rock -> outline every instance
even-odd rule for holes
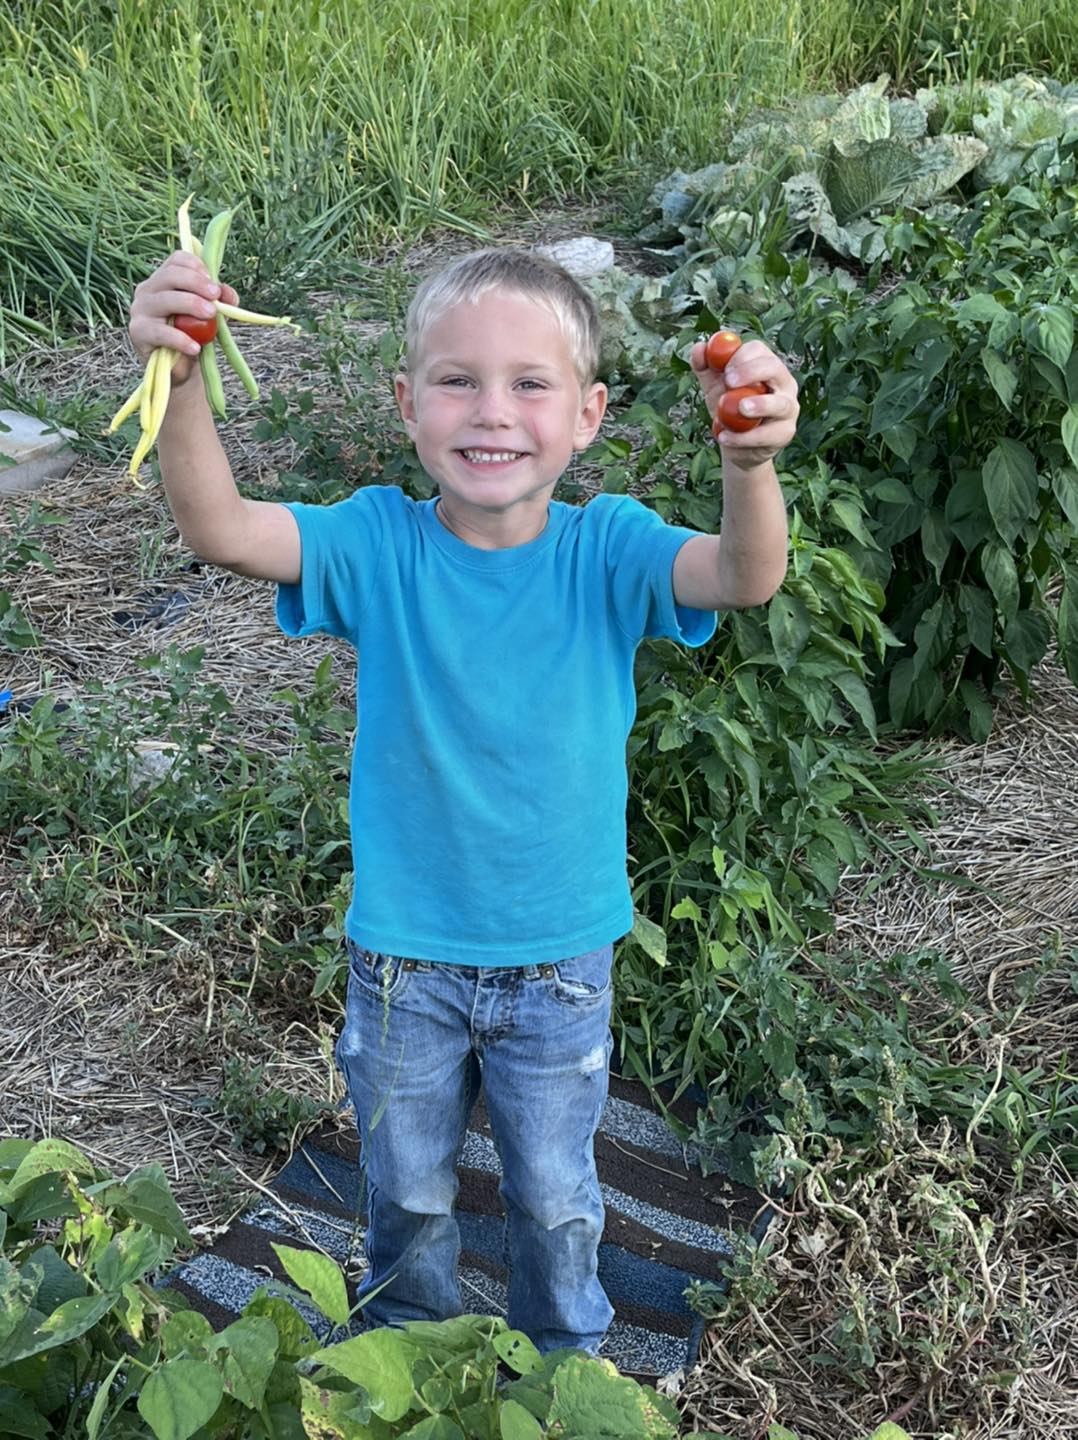
[[[558,263],[577,279],[593,278],[614,266],[614,248],[610,242],[593,237],[583,236],[534,247],[538,253]]]
[[[37,488],[49,479],[60,478],[67,474],[75,460],[75,452],[67,442],[76,437],[76,432],[65,428],[53,429],[46,421],[12,410],[5,409],[0,411],[0,494]]]

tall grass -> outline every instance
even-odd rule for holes
[[[639,191],[654,170],[716,158],[729,123],[751,106],[817,86],[834,87],[887,70],[903,85],[974,67],[997,74],[1020,67],[1078,71],[1078,17],[1064,0],[965,0],[965,6],[902,0],[886,8],[868,0],[441,0],[210,0],[0,0],[0,360],[38,333],[80,329],[118,318],[134,284],[167,249],[169,220],[183,192],[196,191],[205,214],[224,203],[243,202],[230,248],[234,278],[256,299],[259,284],[281,273],[324,275],[330,258],[440,224],[479,228],[497,204],[543,203],[606,186]]]

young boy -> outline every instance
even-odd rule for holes
[[[699,647],[714,634],[717,610],[765,603],[781,584],[786,568],[786,514],[771,460],[795,432],[796,384],[779,359],[759,341],[743,345],[722,376],[707,369],[703,343],[690,356],[711,414],[726,387],[764,381],[769,392],[741,404],[763,422],[748,432],[719,434],[725,470],[722,537],[675,528],[630,496],[599,495],[583,508],[551,500],[559,476],[599,430],[607,392],[595,379],[599,339],[596,309],[586,291],[560,268],[526,251],[501,248],[469,255],[422,285],[408,313],[406,370],[394,382],[401,414],[438,496],[416,504],[395,487],[369,485],[333,507],[242,500],[237,492],[191,359],[179,360],[158,451],[166,492],[182,537],[202,559],[278,583],[277,618],[286,633],[342,635],[358,649],[357,721],[350,802],[355,888],[346,923],[350,968],[346,1021],[336,1052],[355,1107],[368,1185],[368,1320],[379,1325],[460,1314],[455,1163],[481,1078],[502,1166],[510,1264],[509,1325],[527,1332],[542,1352],[568,1345],[596,1353],[613,1313],[595,1272],[604,1216],[592,1148],[607,1092],[612,945],[633,926],[626,860],[626,741],[634,716],[633,655],[645,636],[666,636]],[[177,252],[136,290],[129,331],[140,356],[163,344],[193,358],[198,347],[168,323],[176,313],[205,314],[217,293],[201,261]]]

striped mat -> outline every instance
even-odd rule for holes
[[[695,1280],[724,1285],[722,1266],[737,1231],[761,1238],[773,1213],[758,1192],[732,1182],[717,1169],[704,1176],[698,1155],[682,1146],[653,1107],[643,1084],[611,1073],[609,1095],[596,1141],[597,1170],[606,1207],[606,1223],[599,1253],[599,1276],[616,1314],[600,1351],[623,1372],[648,1383],[694,1364],[705,1324],[687,1305],[684,1292]],[[271,1184],[272,1194],[240,1217],[214,1244],[172,1273],[167,1280],[219,1329],[233,1321],[259,1286],[286,1279],[271,1245],[275,1242],[322,1249],[343,1265],[351,1294],[364,1269],[357,1138],[349,1124],[326,1126],[308,1136]],[[466,1309],[473,1314],[505,1316],[507,1295],[503,1257],[504,1213],[498,1193],[500,1169],[481,1092],[470,1122],[459,1163],[458,1219],[462,1245],[460,1280]],[[692,1127],[697,1104],[685,1095],[671,1106],[673,1113]],[[326,1322],[314,1311],[298,1307],[318,1334],[326,1333]]]

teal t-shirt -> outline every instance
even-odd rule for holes
[[[277,620],[287,635],[326,633],[347,639],[358,651],[357,719],[349,799],[354,888],[345,928],[355,944],[373,951],[426,960],[492,966],[552,962],[609,944],[633,928],[627,868],[627,739],[635,716],[634,655],[643,637],[669,637],[691,646],[703,645],[716,631],[716,613],[676,606],[672,586],[673,557],[695,531],[670,525],[635,498],[602,494],[583,507],[552,501],[545,530],[527,544],[493,551],[471,547],[446,528],[435,514],[436,499],[416,503],[394,486],[369,486],[331,507],[291,503],[303,545],[300,583],[278,587]]]

